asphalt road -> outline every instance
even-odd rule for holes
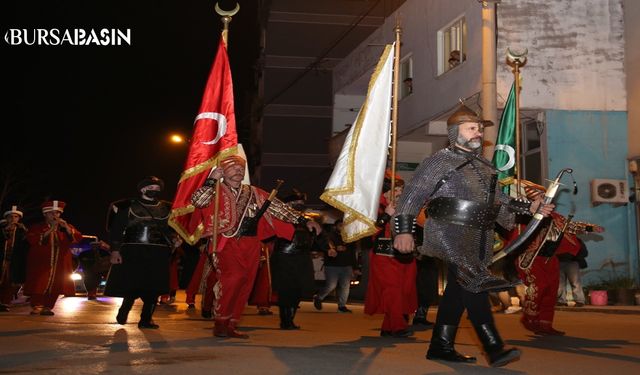
[[[459,351],[480,357],[476,365],[467,365],[428,361],[424,357],[431,334],[430,330],[418,330],[411,338],[383,338],[379,336],[381,316],[364,316],[362,305],[349,305],[354,314],[337,313],[335,304],[326,302],[322,311],[316,311],[310,303],[304,302],[295,321],[303,327],[298,331],[283,331],[278,328],[277,307],[273,316],[258,316],[254,307],[247,307],[240,329],[250,335],[250,339],[220,339],[212,336],[213,321],[200,318],[199,311],[188,310],[184,303],[158,307],[154,320],[162,327],[158,330],[139,330],[136,325],[141,305],[137,303],[129,318],[130,322],[122,327],[114,321],[120,299],[98,297],[98,301],[87,301],[83,296],[60,299],[51,317],[29,315],[30,308],[26,305],[15,307],[9,313],[0,313],[0,373],[73,374],[388,374],[581,374],[640,374],[640,306],[624,310],[563,308],[556,314],[556,327],[568,333],[562,337],[536,336],[521,328],[518,322],[519,314],[495,314],[496,322],[505,341],[522,349],[524,354],[520,361],[498,369],[488,367],[472,330],[466,320],[459,331],[456,346]],[[429,311],[429,319],[434,320],[436,311]],[[179,293],[178,300],[183,301],[185,296]]]

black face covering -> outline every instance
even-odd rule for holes
[[[157,190],[148,190],[144,192],[143,191],[143,196],[144,195],[149,198],[153,199],[157,198],[160,194],[161,192]]]

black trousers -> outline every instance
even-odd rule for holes
[[[425,308],[438,304],[438,261],[434,258],[423,255],[416,263],[417,267],[416,286],[418,301],[418,306]]]
[[[458,326],[462,315],[466,308],[469,318],[474,326],[478,326],[482,324],[492,323],[494,322],[491,309],[488,292],[473,293],[465,290],[458,283],[455,276],[455,268],[451,265],[448,270],[447,281],[447,285],[438,309],[436,320],[436,325],[449,325]]]
[[[135,301],[135,299],[139,298],[143,301],[143,305],[142,310],[140,316],[140,321],[147,323],[151,321],[153,313],[157,304],[159,294],[155,293],[147,292],[149,293],[131,294],[123,298],[122,304],[120,309],[128,313],[131,309]]]

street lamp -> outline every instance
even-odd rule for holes
[[[181,144],[186,143],[186,139],[181,135],[179,134],[172,134],[169,139],[171,143],[177,144]]]

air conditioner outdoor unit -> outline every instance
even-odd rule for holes
[[[629,192],[628,185],[626,180],[606,179],[593,179],[591,182],[591,200],[593,205],[598,205],[604,203],[610,203],[618,205],[629,203]]]

